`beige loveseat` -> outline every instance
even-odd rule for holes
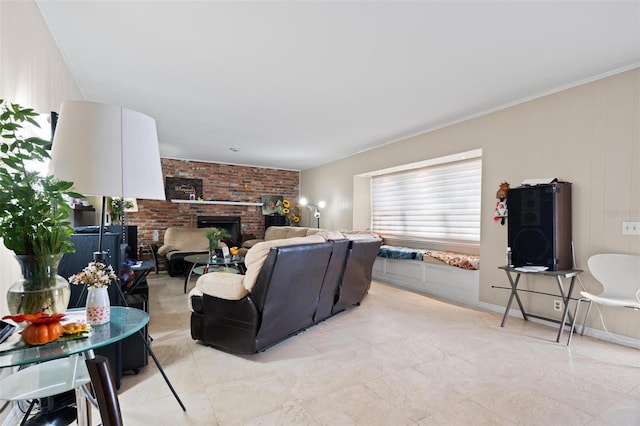
[[[248,250],[260,242],[278,240],[291,238],[311,236],[322,232],[326,238],[333,239],[339,239],[343,238],[341,233],[334,231],[317,228],[286,226],[272,226],[266,229],[264,239],[251,239],[244,242],[238,252],[238,256],[246,257]]]
[[[194,254],[199,254],[208,253],[209,240],[206,236],[207,231],[211,228],[168,227],[165,232],[163,245],[158,250],[157,255],[166,259],[167,269],[170,276],[178,276],[183,275],[186,267],[185,257]]]

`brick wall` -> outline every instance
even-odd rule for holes
[[[290,200],[297,200],[299,193],[299,172],[293,171],[191,161],[177,160],[162,158],[161,161],[164,177],[198,178],[203,180],[203,200],[247,202],[261,202],[261,195],[281,195]],[[137,200],[139,212],[126,213],[127,225],[138,225],[138,240],[152,241],[153,230],[159,231],[160,245],[163,241],[164,231],[171,226],[197,227],[197,216],[241,216],[242,234],[252,233],[258,237],[264,236],[264,219],[261,208],[256,206],[239,206],[192,204],[175,204],[170,201],[141,200]]]

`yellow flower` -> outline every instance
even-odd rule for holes
[[[280,211],[280,214],[284,215],[287,224],[290,225],[298,224],[300,221],[300,213],[301,207],[298,205],[293,205],[288,199],[282,199],[282,207]]]

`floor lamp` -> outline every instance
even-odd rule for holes
[[[326,203],[323,201],[319,201],[317,205],[315,204],[308,203],[308,202],[305,197],[299,199],[299,201],[302,206],[310,208],[310,209],[315,208],[315,210],[313,214],[314,217],[317,221],[317,228],[320,228],[320,209],[325,207]]]
[[[99,232],[98,250],[94,254],[94,261],[104,261],[105,257],[102,246],[105,221],[106,197],[114,197],[165,200],[165,196],[155,120],[144,114],[121,107],[83,101],[69,101],[62,103],[52,146],[49,173],[61,180],[74,182],[74,190],[81,194],[102,197],[101,216]],[[139,333],[163,377],[183,410],[186,409],[165,374],[142,332]]]
[[[63,103],[61,107],[52,147],[49,172],[59,179],[74,182],[74,189],[81,194],[102,197],[102,202],[98,249],[95,260],[103,260],[102,239],[105,225],[106,197],[121,197],[164,200],[165,196],[155,121],[147,115],[120,107],[84,101],[69,101]]]

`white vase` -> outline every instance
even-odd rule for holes
[[[108,323],[110,319],[110,302],[107,287],[89,287],[86,303],[86,320],[89,325],[98,325]]]

